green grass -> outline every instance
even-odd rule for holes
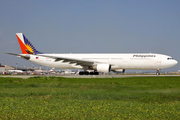
[[[27,79],[17,78],[6,78],[0,77],[0,119],[42,119],[68,119],[72,120],[81,119],[108,119],[106,120],[115,119],[165,119],[169,120],[170,119],[175,120],[180,119],[180,77],[155,77],[113,78],[72,78],[50,77],[35,77]]]

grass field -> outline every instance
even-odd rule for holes
[[[165,119],[170,120],[168,119],[176,120],[180,119],[180,77],[155,77],[113,78],[72,78],[50,77],[35,77],[27,79],[17,78],[4,78],[0,77],[0,119],[24,119],[36,119],[40,120],[49,119],[67,119],[71,120],[84,119],[90,119],[88,120],[97,119],[113,120],[120,119]]]

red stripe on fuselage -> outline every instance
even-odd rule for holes
[[[26,50],[27,48],[17,35],[16,34],[20,47],[23,54],[28,54],[28,52]]]

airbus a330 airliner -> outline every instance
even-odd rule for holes
[[[85,71],[78,73],[81,75],[89,75],[87,74],[93,75],[97,75],[100,73],[98,72],[103,72],[107,73],[111,71],[118,72],[124,72],[126,68],[127,69],[144,69],[157,70],[157,75],[161,74],[160,73],[159,70],[165,68],[171,67],[177,64],[178,62],[171,57],[166,55],[161,54],[147,53],[142,53],[116,54],[118,53],[112,54],[45,54],[37,50],[24,35],[23,33],[16,33],[17,38],[22,52],[22,54],[7,53],[7,54],[14,55],[18,57],[23,58],[32,62],[42,65],[50,67],[66,69],[82,69]],[[94,72],[88,72],[88,70],[94,70]]]

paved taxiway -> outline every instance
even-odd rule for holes
[[[51,76],[58,77],[73,78],[116,78],[131,77],[155,77],[158,75],[1,75],[0,77],[6,77],[21,78],[26,79],[32,77],[41,76],[45,76],[43,77],[47,76],[45,77]],[[180,76],[180,75],[159,75],[162,76]]]

